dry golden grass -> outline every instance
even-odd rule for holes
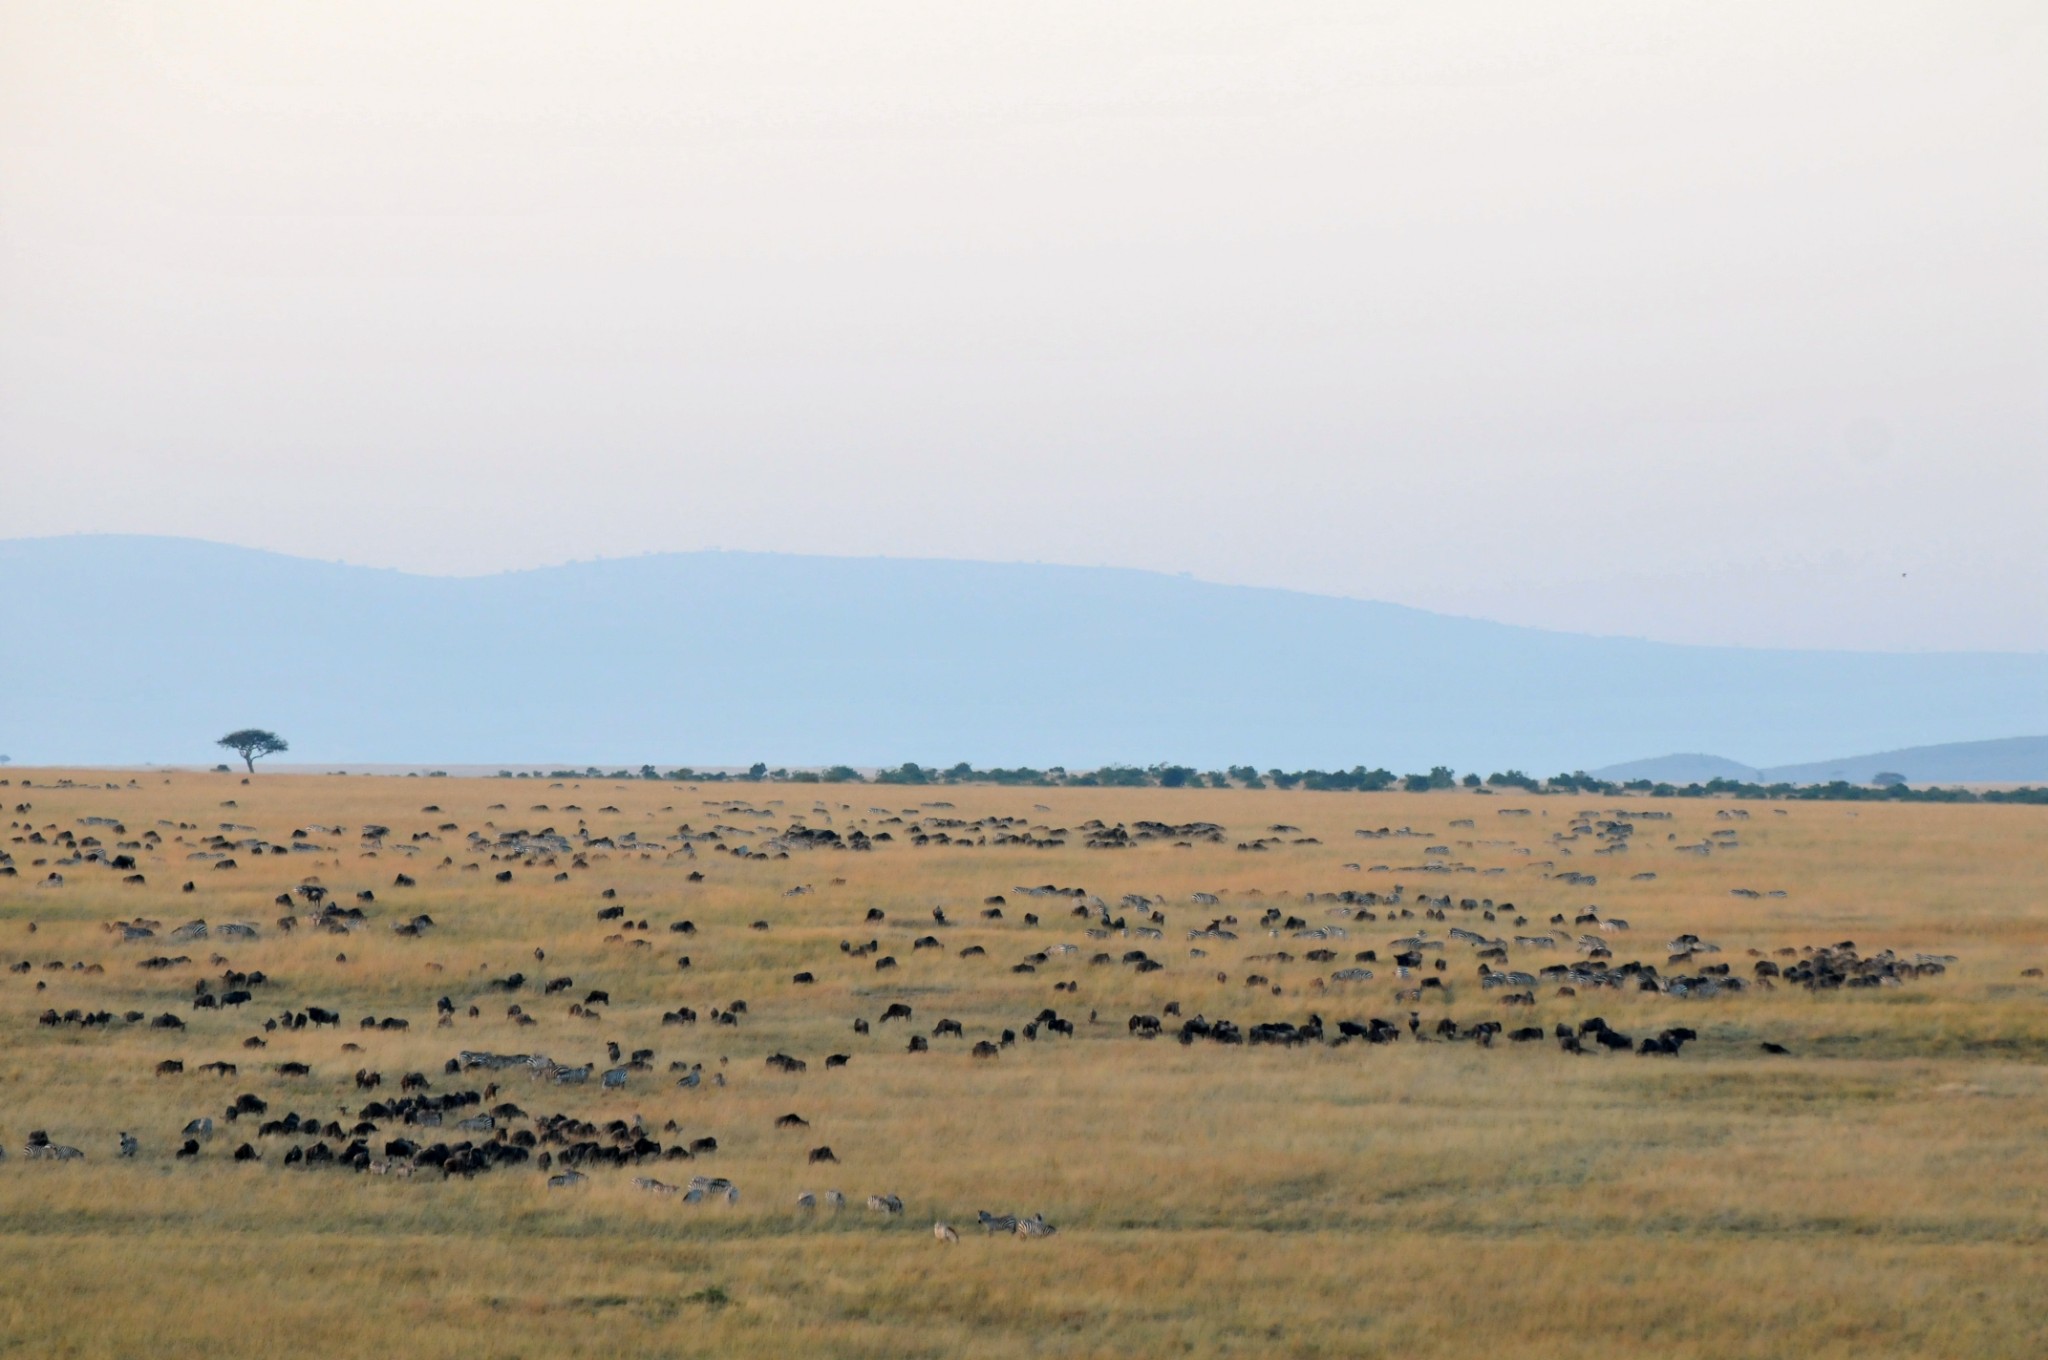
[[[20,876],[0,880],[0,963],[34,967],[0,975],[0,1353],[43,1356],[1152,1356],[2038,1356],[2048,1335],[2048,987],[2021,970],[2048,964],[2048,825],[2040,808],[1806,804],[1725,822],[1716,803],[1221,791],[940,789],[256,776],[71,773],[10,771],[10,837],[111,815],[134,836],[169,819],[140,888],[47,844],[7,843]],[[1603,992],[1510,1011],[1476,985],[1471,949],[1450,948],[1449,995],[1423,1014],[1544,1026],[1597,1013],[1636,1035],[1683,1023],[1702,1035],[1679,1059],[1563,1055],[1550,1043],[1239,1048],[1132,1040],[1124,1019],[1165,1006],[1249,1022],[1406,1016],[1384,961],[1370,984],[1312,986],[1335,965],[1258,964],[1283,993],[1245,988],[1245,955],[1312,948],[1255,927],[1269,902],[1324,924],[1302,891],[1389,890],[1514,901],[1533,924],[1592,903],[1633,923],[1615,953],[1663,965],[1667,937],[1693,930],[1746,974],[1751,950],[1834,943],[1959,956],[1947,975],[1891,989],[1688,998]],[[173,1161],[177,1129],[245,1091],[322,1118],[361,1107],[350,1073],[428,1071],[440,1091],[483,1083],[440,1073],[458,1048],[537,1052],[603,1066],[604,1040],[657,1049],[657,1066],[618,1093],[500,1078],[527,1111],[668,1121],[720,1140],[715,1157],[643,1169],[673,1181],[699,1169],[738,1182],[742,1204],[687,1206],[631,1190],[632,1170],[597,1169],[581,1190],[549,1192],[531,1167],[448,1181],[284,1168],[278,1137],[254,1165],[227,1159],[250,1127],[224,1128],[199,1161]],[[663,837],[682,823],[785,826],[823,802],[840,832],[939,799],[950,817],[1223,823],[1230,844],[1101,851],[905,843],[746,862],[701,846],[696,860],[597,850],[584,868],[517,865],[505,886],[461,835],[485,824]],[[1021,899],[1013,885],[1050,883],[1169,898],[1164,941],[1091,941],[1060,899]],[[184,855],[225,821],[280,841],[314,823],[393,828],[375,859],[350,836],[314,835],[333,852],[250,858],[226,873]],[[273,898],[311,874],[340,893],[375,889],[372,923],[348,938],[275,930]],[[1553,846],[1581,807],[1671,810],[1624,855],[1594,857],[1592,839]],[[104,923],[137,917],[258,922],[261,940],[121,945]],[[241,1015],[189,1007],[213,952],[274,979]],[[189,1030],[43,1028],[43,1009],[178,1010]],[[974,1062],[967,1046],[1054,1005],[1078,1030]],[[910,1055],[902,1023],[850,1032],[896,999],[968,1031]],[[540,1023],[516,1028],[485,980],[514,971],[576,979],[572,993],[518,996]],[[905,1216],[799,1214],[796,1192],[900,1193]],[[1518,931],[1454,909],[1447,920],[1352,922],[1346,955],[1423,927]],[[269,1014],[313,1003],[342,1011],[344,1029],[275,1033],[260,1054],[240,1047]],[[982,1238],[975,1210],[1044,1213],[1060,1230],[1046,1242]],[[655,928],[644,951],[595,918],[603,887]],[[1418,865],[1430,843],[1491,874],[1349,871],[1346,863]],[[1234,910],[1242,937],[1190,960],[1185,930]],[[83,1164],[27,1161],[19,1146],[32,1128],[87,1151]],[[679,1091],[665,1069],[678,1058],[726,1072],[728,1085]],[[1150,976],[1086,959],[1135,946],[1168,963]],[[901,967],[882,975],[838,946],[874,937]],[[1322,843],[1235,851],[1280,822]],[[1742,846],[1703,858],[1674,848],[1733,826]],[[1058,940],[1083,949],[1021,976],[1009,965]],[[937,905],[952,916],[941,950],[912,951]],[[1359,841],[1353,828],[1411,825],[1432,839]],[[593,987],[612,993],[600,1022],[566,1014]],[[717,811],[728,795],[774,809],[766,822]],[[189,953],[193,965],[156,973],[135,966],[152,953]],[[484,1011],[437,1030],[435,997]],[[407,1017],[407,1034],[359,1031],[360,1015]],[[1600,876],[1596,888],[1545,877],[1542,861]],[[448,821],[463,829],[404,854],[409,836]],[[744,997],[740,1027],[712,1027],[708,1011]],[[778,1049],[810,1061],[802,1077],[763,1067]],[[424,939],[389,930],[418,911],[439,923]],[[243,1066],[227,1081],[188,1070],[217,1057]],[[692,1029],[658,1024],[678,1004],[706,1016]],[[1006,921],[978,918],[988,894],[1007,894]],[[964,1229],[957,1247],[932,1240],[934,1218]],[[136,1161],[113,1156],[121,1130],[143,1141]],[[293,1058],[313,1065],[306,1081],[270,1070]],[[822,1142],[843,1165],[805,1165]]]

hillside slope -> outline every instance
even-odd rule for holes
[[[303,761],[782,763],[945,761],[1085,767],[1112,761],[1321,766],[1585,769],[1647,750],[1737,750],[1783,761],[1827,750],[1875,750],[2048,728],[2048,655],[1832,654],[1686,647],[1543,632],[1371,602],[1217,585],[1139,571],[945,561],[693,553],[585,563],[478,578],[430,578],[177,539],[97,536],[0,542],[0,748],[19,762],[189,762],[214,758],[210,739],[235,726],[262,725],[284,732]]]

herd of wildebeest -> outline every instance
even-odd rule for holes
[[[1072,830],[1018,815],[971,821],[949,816],[950,804],[870,809],[843,832],[823,803],[806,816],[719,799],[708,804],[717,820],[702,830],[596,832],[573,804],[531,812],[578,815],[573,832],[450,822],[397,836],[387,825],[297,827],[279,840],[227,820],[213,829],[173,820],[133,830],[118,815],[39,821],[29,797],[14,803],[9,845],[0,851],[0,916],[17,956],[6,965],[41,993],[60,976],[74,994],[115,969],[162,980],[148,1009],[43,1008],[40,1027],[64,1033],[136,1026],[238,1045],[234,1054],[192,1064],[173,1056],[156,1062],[167,1082],[201,1076],[272,1092],[238,1091],[173,1128],[122,1133],[110,1152],[120,1159],[169,1155],[404,1177],[537,1172],[551,1189],[574,1189],[596,1174],[632,1172],[630,1185],[680,1202],[738,1204],[740,1188],[704,1173],[664,1180],[660,1163],[701,1164],[718,1152],[714,1135],[688,1133],[675,1120],[600,1119],[547,1110],[549,1092],[594,1086],[602,1096],[663,1081],[684,1090],[724,1086],[735,1072],[728,1059],[660,1061],[658,1035],[637,1044],[601,1034],[614,998],[549,967],[547,942],[531,947],[531,962],[438,996],[431,1014],[347,1016],[300,981],[236,967],[229,952],[253,939],[320,936],[345,963],[350,939],[380,928],[406,940],[430,941],[441,928],[430,914],[390,906],[431,873],[512,882],[517,875],[588,891],[591,928],[605,943],[647,953],[660,967],[634,976],[701,976],[691,955],[670,947],[717,952],[712,930],[685,914],[717,854],[755,862],[911,847],[1049,847],[1078,843],[1108,852],[1150,843],[1188,847],[1231,843],[1214,823],[1086,823]],[[1346,864],[1343,869],[1384,880],[1374,889],[1114,894],[1114,900],[1076,884],[992,885],[1001,889],[962,904],[919,908],[905,920],[880,906],[803,904],[807,924],[841,910],[837,967],[885,984],[905,966],[900,957],[937,949],[1035,986],[1042,974],[1051,1003],[976,1027],[893,1000],[868,1014],[844,1014],[845,1052],[765,1057],[765,1068],[799,1076],[893,1050],[928,1055],[956,1044],[972,1063],[998,1061],[1015,1045],[1073,1041],[1080,1034],[1136,1044],[1370,1047],[1400,1042],[1543,1047],[1564,1055],[1625,1054],[1674,1059],[1699,1038],[1690,1026],[1626,1033],[1599,1014],[1601,996],[1736,997],[1781,986],[1812,989],[1896,987],[1941,976],[1953,958],[1861,947],[1853,940],[1763,950],[1738,958],[1694,932],[1646,949],[1627,921],[1592,905],[1539,912],[1488,896],[1405,887],[1408,879],[1493,874],[1462,863],[1450,843],[1424,844],[1405,864]],[[177,919],[163,907],[103,923],[108,947],[93,958],[55,958],[34,949],[37,910],[61,901],[68,873],[118,875],[139,897],[161,892],[143,870],[176,861],[232,876],[245,862],[318,859],[338,868],[347,854],[376,882],[337,887],[306,873],[261,921]],[[1166,975],[1154,982],[1238,1001],[1104,1016],[1078,998],[1091,968]],[[540,1002],[561,996],[575,1027],[572,1057],[470,1048],[452,1042],[468,1021],[502,1016],[540,1037]],[[663,1001],[659,1028],[717,1032],[750,1024],[761,1007],[808,1007],[826,961],[790,974],[779,996],[728,999],[700,1012]],[[629,912],[614,888],[596,889],[604,859],[630,856],[687,870],[666,920]],[[1549,853],[1621,854],[1644,823],[1669,815],[1628,810],[1578,812]],[[361,1040],[430,1025],[452,1033],[439,1068],[384,1073]],[[298,1061],[266,1062],[264,1051],[281,1031],[351,1030],[335,1075]],[[1513,848],[1547,883],[1585,898],[1599,875],[1558,868],[1512,840],[1457,842]],[[21,1153],[30,1160],[76,1161],[95,1154],[43,1129],[29,1131]],[[979,1212],[978,1227],[1034,1239],[1055,1228],[1041,1217]],[[1006,958],[982,942],[949,949],[951,926],[1016,931],[1018,945]],[[297,1085],[310,1089],[353,1065],[349,1107],[282,1094]],[[1539,996],[1572,1000],[1585,1013],[1571,1022],[1515,1023]],[[1721,812],[1731,826],[1675,849],[1712,857],[1738,846],[1740,812]],[[1247,855],[1314,840],[1286,824],[1234,842]],[[840,1189],[802,1190],[797,1213],[836,1213],[848,1205]],[[1361,843],[1435,842],[1443,838],[1406,828],[1359,829]],[[897,1193],[870,1193],[866,1210],[888,1218],[905,1212]],[[805,1153],[806,1165],[839,1162],[828,1142]],[[780,1130],[809,1131],[792,1111],[775,1121]],[[675,993],[650,980],[641,1003]],[[801,884],[763,891],[810,897]],[[767,917],[732,930],[772,931]]]

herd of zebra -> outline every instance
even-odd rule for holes
[[[1483,1048],[1551,1040],[1566,1054],[1612,1051],[1673,1058],[1700,1036],[1688,1025],[1665,1025],[1639,1039],[1594,1015],[1545,1027],[1493,1019],[1423,1018],[1423,1006],[1479,999],[1509,1009],[1534,1006],[1539,988],[1565,1000],[1604,993],[1696,999],[1734,997],[1792,984],[1814,990],[1896,986],[1942,974],[1953,957],[1860,952],[1853,941],[1750,951],[1746,969],[1695,932],[1671,936],[1661,958],[1616,959],[1616,950],[1636,936],[1629,921],[1589,906],[1536,919],[1509,900],[1410,892],[1397,882],[1380,891],[1191,893],[1182,898],[1126,892],[1112,901],[1080,887],[1043,883],[982,897],[976,923],[962,907],[938,906],[909,924],[871,905],[837,953],[790,975],[791,996],[803,996],[832,965],[892,986],[928,950],[1041,987],[1040,973],[1078,970],[1051,983],[1053,992],[1077,998],[1087,969],[1125,972],[1213,1002],[1190,1016],[1178,998],[1128,1016],[1120,1030],[1132,1040],[1258,1046],[1463,1042]],[[607,1042],[607,1061],[558,1062],[542,1054],[459,1050],[437,1076],[408,1071],[393,1098],[378,1098],[383,1074],[359,1067],[354,1086],[369,1102],[343,1119],[290,1111],[271,1117],[270,1101],[250,1091],[182,1128],[174,1158],[199,1159],[221,1126],[255,1127],[231,1159],[407,1178],[431,1171],[447,1179],[527,1166],[542,1173],[550,1191],[584,1187],[598,1168],[635,1168],[634,1189],[687,1204],[739,1204],[741,1188],[730,1179],[700,1174],[675,1184],[644,1173],[651,1162],[696,1160],[718,1152],[716,1136],[685,1136],[674,1119],[655,1129],[639,1118],[596,1121],[561,1113],[534,1116],[503,1096],[497,1079],[521,1070],[536,1084],[616,1093],[655,1069],[655,1049]],[[1119,1023],[1090,1008],[1084,1021],[1046,1005],[1013,1025],[992,1024],[979,1036],[958,1019],[942,1016],[924,1032],[910,1000],[896,1000],[874,1017],[851,1017],[852,1035],[871,1039],[901,1021],[909,1054],[928,1054],[952,1040],[978,1061],[998,1060],[1018,1045],[1114,1035]],[[576,1021],[600,1020],[612,1002],[611,991],[537,974],[547,950],[534,948],[534,966],[488,977],[466,1004],[447,994],[433,1003],[437,1029],[482,1019],[491,1000],[521,1029],[539,1026],[536,1000],[562,995]],[[508,865],[492,875],[502,883],[523,867],[591,867],[588,855],[650,851],[632,832],[603,836],[493,830],[469,833],[470,852]],[[850,831],[847,839],[797,822],[755,846],[741,843],[756,832],[722,823],[702,832],[684,824],[665,853],[694,862],[699,841],[743,859],[783,859],[823,847],[870,849],[891,833]],[[309,878],[275,897],[278,934],[348,937],[369,927],[377,892],[361,888],[348,904]],[[103,924],[116,944],[145,949],[261,940],[269,926],[196,920],[174,927],[139,916]],[[182,994],[193,1019],[232,1015],[278,988],[276,979],[212,955],[218,978],[199,978]],[[282,846],[225,824],[195,855],[232,870],[233,857],[331,851],[341,827],[301,828]],[[659,925],[631,916],[609,887],[595,913],[605,941],[650,950],[656,938],[711,941],[689,917]],[[47,1006],[39,1024],[82,1031],[136,1025],[177,1034],[189,1021],[176,1013]],[[342,1028],[339,1006],[300,1005],[265,1019],[242,1047],[257,1054],[277,1035]],[[1093,822],[1082,827],[1095,843],[1126,845],[1145,840],[1221,843],[1222,827],[1139,823],[1134,834]],[[61,865],[101,863],[120,871],[163,841],[155,832],[107,856],[95,836],[32,835],[73,852]],[[990,955],[998,935],[949,951],[943,938],[951,926],[1027,931],[1033,942],[1007,961]],[[682,1091],[726,1086],[726,1058],[669,1064],[667,1074]],[[1017,829],[927,818],[911,839],[920,845],[995,831],[999,845]],[[1044,1218],[978,1212],[984,1234],[1042,1238],[1056,1231]],[[1293,997],[1293,1016],[1244,1022],[1211,1017],[1232,994],[1262,1007]],[[1397,1017],[1324,1018],[1353,1009],[1375,978],[1391,982]],[[21,1150],[30,1161],[80,1161],[86,1153],[37,1129]],[[748,1002],[737,998],[707,1010],[715,1034],[752,1022]],[[847,1196],[832,1189],[796,1195],[799,1213],[843,1211]],[[431,915],[412,912],[391,927],[396,936],[417,942],[439,928]],[[153,977],[195,965],[188,954],[153,953],[136,965]],[[360,1030],[403,1037],[412,1024],[405,1016],[363,1016]],[[817,1061],[778,1051],[765,1058],[771,1072],[801,1076]],[[106,977],[103,964],[48,962],[41,970],[89,980]],[[1183,925],[1184,955],[1168,947],[1170,915],[1185,903],[1200,924]],[[402,849],[387,827],[361,830],[367,855]],[[894,1193],[867,1196],[867,1209],[886,1218],[903,1214],[904,1202]],[[661,1026],[696,1026],[700,1012],[680,1004],[661,1012]],[[299,1082],[313,1075],[303,1061],[269,1064],[275,1077]],[[486,1083],[435,1092],[436,1079],[473,1075]],[[1618,820],[1593,829],[1603,839],[1625,842],[1627,825]],[[137,1158],[141,1140],[123,1130],[116,1156]],[[840,1160],[827,1143],[806,1153],[812,1167]],[[1299,828],[1276,825],[1256,845],[1281,844]],[[195,1069],[234,1078],[238,1064],[216,1060]],[[853,1062],[853,1052],[822,1055],[826,1072]],[[417,888],[418,876],[400,872],[385,892]],[[157,1076],[182,1076],[183,1059],[163,1059]],[[958,1232],[941,1220],[932,1231],[941,1242],[958,1241]],[[904,930],[903,961],[882,940]],[[1360,836],[1428,838],[1406,828]],[[784,899],[814,895],[805,883],[782,892]],[[413,836],[414,848],[456,828]],[[1063,836],[1067,828],[1033,828],[1041,838]],[[24,958],[9,971],[27,975],[36,965]],[[792,1112],[777,1127],[808,1127]],[[1464,954],[1471,966],[1453,971],[1452,954]],[[1766,1041],[1762,1050],[1784,1056],[1785,1046]]]

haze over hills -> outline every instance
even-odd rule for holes
[[[1989,732],[2048,731],[2048,655],[1824,653],[1688,647],[1540,631],[1364,601],[1219,585],[1140,571],[951,561],[689,553],[583,563],[479,578],[424,577],[179,539],[91,536],[0,542],[0,748],[20,763],[191,763],[218,758],[211,739],[236,726],[265,725],[289,737],[293,762],[895,764],[905,760],[1086,768],[1113,762],[1221,765],[1558,770],[1594,768],[1650,750],[1736,750],[1787,763],[1821,751],[1878,750],[1974,740]]]
[[[1822,783],[1839,780],[1862,784],[1871,782],[1880,774],[1898,775],[1911,783],[2013,783],[2048,779],[2048,735],[1922,746],[1760,769],[1712,755],[1682,754],[1628,762],[1593,772],[1601,778],[1619,781],[1643,779],[1682,784],[1721,778],[1768,783]]]

